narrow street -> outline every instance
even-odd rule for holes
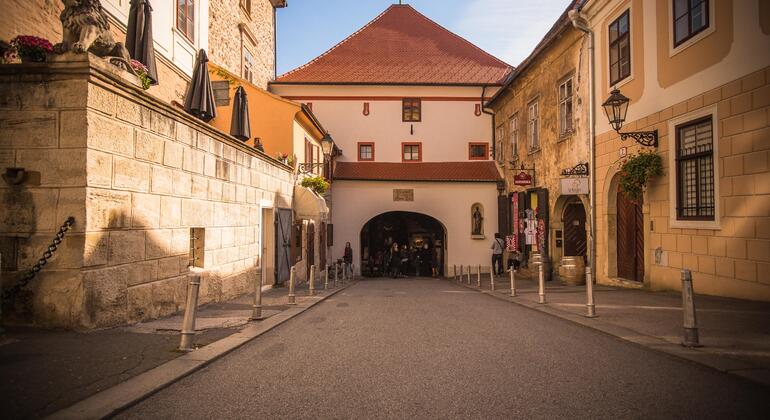
[[[121,418],[576,418],[768,418],[770,411],[766,391],[750,382],[630,344],[592,330],[439,280],[428,279],[364,280],[117,416]]]

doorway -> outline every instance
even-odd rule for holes
[[[362,274],[372,276],[379,276],[386,272],[387,252],[394,242],[400,247],[407,246],[405,253],[407,260],[402,266],[402,272],[407,275],[416,276],[430,276],[432,264],[437,267],[438,275],[443,275],[445,258],[446,242],[446,230],[441,222],[434,218],[420,213],[401,211],[394,211],[381,214],[368,221],[361,230],[361,262]]]
[[[290,269],[293,264],[291,261],[292,217],[292,209],[275,209],[275,217],[274,224],[275,236],[275,273],[274,277],[275,285],[280,285],[289,280],[290,273]]]
[[[262,208],[262,216],[261,231],[262,229],[261,244],[262,250],[259,263],[261,270],[261,285],[274,285],[276,282],[276,275],[275,270],[276,264],[276,241],[274,211],[272,208]]]
[[[617,273],[618,277],[629,280],[640,282],[644,281],[644,247],[643,216],[641,203],[635,202],[630,200],[619,190],[617,196]]]
[[[586,212],[583,203],[576,199],[568,203],[565,207],[562,220],[563,224],[564,240],[564,256],[582,256],[585,260],[587,248],[586,221]]]

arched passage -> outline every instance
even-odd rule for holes
[[[387,251],[393,242],[398,243],[399,247],[407,246],[406,253],[408,260],[403,266],[406,275],[431,276],[431,265],[436,265],[439,275],[443,275],[446,258],[446,242],[447,234],[444,225],[433,217],[419,213],[403,211],[390,211],[374,217],[364,224],[360,234],[361,246],[361,263],[362,274],[374,276],[381,275],[388,270],[385,266]]]

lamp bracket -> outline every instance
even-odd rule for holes
[[[624,141],[630,138],[640,145],[650,147],[658,147],[658,129],[651,131],[629,132],[623,133],[619,133],[622,141]]]

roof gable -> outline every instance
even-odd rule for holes
[[[391,5],[388,9],[359,30],[310,62],[278,77],[275,83],[320,84],[402,84],[433,85],[482,85],[501,84],[512,69],[509,65],[482,50],[473,44],[439,25],[418,12],[409,5]]]

